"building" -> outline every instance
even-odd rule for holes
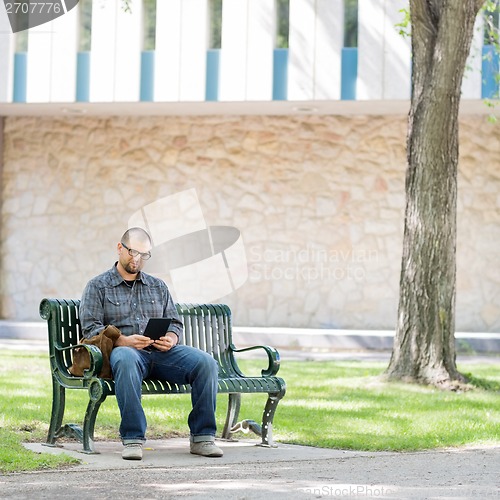
[[[81,0],[78,6],[50,22],[13,35],[4,7],[0,6],[0,137],[2,186],[0,315],[5,319],[23,321],[38,319],[38,303],[45,296],[78,297],[89,278],[113,265],[117,241],[131,220],[146,220],[151,206],[163,211],[170,228],[176,219],[181,224],[158,242],[191,251],[195,232],[200,252],[186,261],[161,260],[160,243],[153,269],[167,278],[178,300],[218,300],[230,304],[238,325],[360,329],[393,329],[396,321],[403,230],[406,120],[409,107],[411,58],[408,39],[399,34],[405,0],[227,0],[211,2],[206,0],[130,1],[128,11],[121,0]],[[496,263],[500,246],[500,129],[487,119],[491,111],[484,99],[498,97],[498,60],[485,40],[479,19],[463,87],[458,211],[457,330],[477,332],[500,331],[500,271]],[[193,286],[181,289],[195,264],[204,262]],[[225,278],[212,289],[211,268]]]

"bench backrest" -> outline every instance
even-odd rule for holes
[[[175,305],[184,324],[184,335],[183,344],[201,349],[209,353],[217,360],[222,371],[227,364],[232,365],[232,354],[230,348],[232,341],[231,311],[228,306],[221,304],[186,304],[180,303]],[[43,299],[40,305],[40,316],[48,322],[49,350],[50,356],[63,356],[63,364],[68,368],[72,363],[72,350],[61,351],[60,349],[78,344],[82,338],[82,334],[79,316],[79,309],[80,301],[76,299]]]

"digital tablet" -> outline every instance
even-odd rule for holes
[[[147,325],[145,330],[144,335],[154,340],[157,340],[161,337],[165,336],[168,330],[171,320],[166,318],[150,318]]]

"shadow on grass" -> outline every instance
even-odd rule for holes
[[[467,378],[468,383],[477,388],[487,391],[491,391],[500,393],[500,382],[496,380],[493,380],[475,376],[470,373],[466,373],[462,374]]]

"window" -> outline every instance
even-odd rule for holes
[[[79,29],[78,52],[86,52],[91,50],[91,37],[92,15],[92,0],[80,0],[79,5]]]
[[[20,53],[27,52],[28,48],[28,30],[24,30],[24,31],[17,32],[15,35],[15,51],[16,53]]]
[[[276,0],[276,5],[277,21],[276,25],[277,29],[276,38],[276,48],[289,48],[289,0]]]
[[[358,0],[344,0],[344,47],[357,47],[358,43]]]
[[[500,0],[492,0],[486,4],[486,9],[483,14],[485,22],[484,25],[484,45],[497,45],[499,42],[499,27],[500,5]]]
[[[143,0],[143,51],[151,51],[155,50],[156,36],[156,0]]]
[[[222,18],[222,0],[210,0],[209,5],[209,36],[208,49],[221,49]]]

